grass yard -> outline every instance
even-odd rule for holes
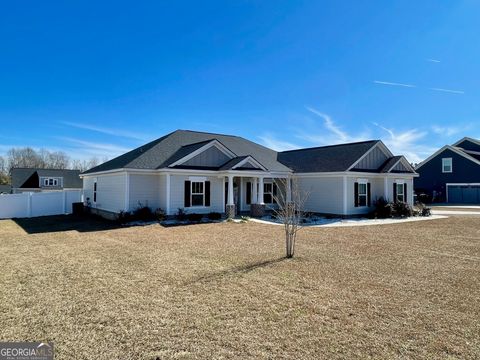
[[[480,216],[464,216],[438,220],[381,226],[303,229],[299,236],[296,259],[284,260],[282,227],[253,223],[237,224],[229,223],[163,228],[158,225],[127,228],[106,227],[102,222],[83,222],[64,217],[16,221],[0,221],[0,340],[46,340],[55,342],[57,359],[173,359],[286,358],[290,359],[325,358],[480,358]]]

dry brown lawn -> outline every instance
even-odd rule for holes
[[[346,228],[304,229],[299,235],[296,259],[284,260],[281,227],[252,223],[238,224],[226,223],[164,228],[158,225],[114,229],[100,222],[87,223],[64,217],[18,221],[0,221],[0,340],[46,340],[55,342],[57,359],[171,359],[287,358],[291,359],[374,358],[480,358],[480,217],[471,216],[402,224]]]

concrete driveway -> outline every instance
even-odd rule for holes
[[[432,214],[435,215],[480,215],[480,205],[468,205],[442,204],[438,205],[432,206]]]

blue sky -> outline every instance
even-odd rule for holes
[[[465,136],[480,138],[480,100],[478,93],[480,74],[479,20],[480,1],[234,1],[170,2],[150,1],[85,1],[79,2],[28,1],[3,3],[0,17],[0,155],[13,145],[64,151],[75,158],[112,157],[179,128],[240,135],[278,150],[380,138],[397,154],[403,154],[416,163],[443,145]]]

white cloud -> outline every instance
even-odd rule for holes
[[[431,90],[435,91],[451,93],[459,94],[463,94],[466,93],[462,90],[456,90],[440,88],[428,88]]]
[[[376,83],[374,84],[388,85],[393,86],[397,86],[411,88],[415,88],[416,86],[416,85],[401,83],[394,82],[380,81],[376,80],[372,82]]]
[[[418,129],[411,129],[399,132],[395,130],[387,128],[377,123],[372,123],[377,126],[389,135],[385,137],[381,136],[381,139],[390,150],[396,155],[404,155],[409,161],[417,163],[429,156],[438,149],[430,146],[424,145],[418,142],[425,137],[429,133],[426,131],[422,131]]]
[[[435,63],[439,63],[442,61],[435,59],[426,59],[426,61]]]
[[[101,127],[96,126],[82,123],[66,121],[61,121],[62,124],[77,128],[96,132],[100,133],[114,136],[127,138],[144,141],[148,140],[150,137],[146,135],[126,130],[117,129]]]
[[[296,145],[292,143],[285,141],[280,140],[278,139],[274,136],[270,134],[266,134],[258,137],[263,145],[271,149],[278,151],[283,151],[297,149],[301,148],[303,146]]]
[[[446,127],[438,126],[434,125],[433,127],[432,125],[432,131],[437,135],[449,137],[457,134],[464,131],[468,130],[468,128],[466,127]]]
[[[78,139],[66,137],[57,137],[58,139],[66,142],[72,144],[66,148],[70,148],[70,153],[76,151],[78,155],[74,158],[82,157],[83,158],[94,156],[101,158],[106,157],[110,158],[118,156],[133,149],[107,143],[101,143],[86,141]]]
[[[324,124],[325,128],[335,135],[337,136],[340,141],[348,141],[349,137],[346,133],[339,128],[333,121],[330,116],[326,114],[314,109],[310,107],[306,107],[307,110],[317,115],[323,119],[324,120]]]
[[[373,131],[375,128],[365,126],[365,128],[362,132],[350,133],[338,125],[331,116],[311,107],[306,107],[307,110],[315,115],[323,121],[321,125],[316,122],[307,121],[300,124],[286,135],[284,140],[271,134],[267,134],[260,137],[264,145],[277,151],[295,149],[313,146],[318,146],[361,141],[376,139],[381,139],[392,152],[397,155],[404,155],[411,162],[419,162],[435,152],[439,148],[431,145],[425,145],[422,141],[426,138],[428,131],[415,128],[399,131],[395,129],[385,127],[377,123],[371,123],[382,132]],[[293,136],[298,139],[300,145],[294,144],[287,140]]]
[[[329,115],[310,107],[306,107],[307,110],[321,118],[323,121],[323,129],[319,130],[318,123],[314,121],[301,127],[301,130],[296,130],[296,138],[309,142],[316,146],[337,144],[342,143],[364,141],[369,139],[370,135],[370,131],[364,131],[356,135],[351,135],[341,128]]]

